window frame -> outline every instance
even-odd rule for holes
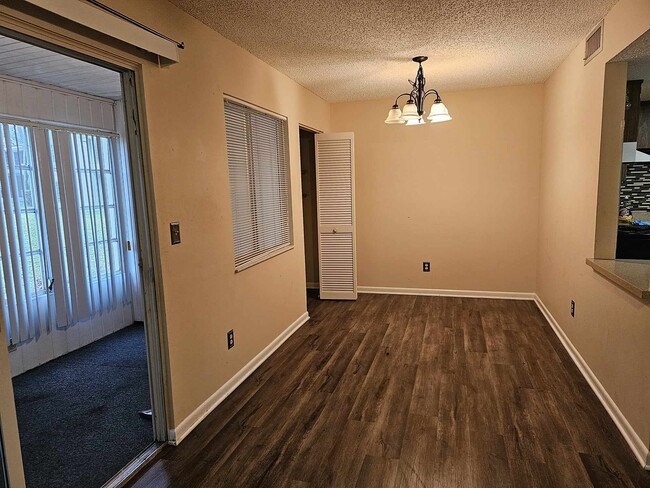
[[[289,134],[289,122],[288,117],[282,115],[232,96],[224,94],[223,98],[224,116],[224,130],[226,122],[225,108],[227,103],[239,105],[245,108],[277,119],[282,122],[285,149],[287,198],[286,207],[288,227],[288,234],[289,238],[288,243],[284,243],[259,254],[257,254],[238,265],[235,264],[234,272],[239,273],[254,266],[291,250],[295,248],[293,215],[291,165]],[[226,159],[229,171],[229,187],[231,202],[231,207],[233,203],[232,196],[232,189],[230,179],[230,162],[228,157],[227,140],[227,130],[225,130],[226,134]],[[249,196],[251,201],[255,200],[257,191],[253,181],[249,182]],[[234,226],[234,220],[231,211],[231,223],[233,227],[233,252],[235,243]],[[254,238],[258,242],[259,236],[257,233]],[[236,263],[237,256],[233,254]],[[251,170],[249,160],[249,172]],[[256,210],[252,208],[252,214]]]

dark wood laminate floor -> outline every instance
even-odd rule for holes
[[[650,474],[640,467],[622,437],[533,302],[433,297],[363,295],[355,302],[328,302],[309,298],[310,321],[300,329],[176,448],[169,447],[131,486],[138,487],[568,487],[650,487]]]

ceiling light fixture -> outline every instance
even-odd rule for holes
[[[438,92],[434,89],[426,90],[425,86],[426,82],[423,72],[422,63],[429,58],[426,56],[417,56],[411,59],[419,65],[415,81],[408,80],[412,87],[411,92],[402,94],[397,97],[393,106],[389,111],[388,116],[384,123],[389,124],[421,125],[426,123],[424,119],[424,102],[427,96],[434,93],[436,96],[427,119],[432,123],[448,121],[452,119]],[[401,111],[399,107],[398,100],[404,96],[410,97]]]

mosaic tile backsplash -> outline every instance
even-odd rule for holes
[[[640,211],[638,210],[650,211],[650,163],[628,163],[626,177],[622,180],[620,196],[620,207],[629,209],[633,211]]]

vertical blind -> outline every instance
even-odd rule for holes
[[[49,327],[50,323],[49,307],[38,305],[49,301],[47,291],[48,286],[46,269],[47,253],[45,227],[42,217],[42,201],[37,190],[38,178],[38,169],[35,163],[35,153],[34,134],[30,128],[0,123],[0,154],[2,161],[0,172],[0,193],[2,197],[2,217],[0,221],[0,250],[2,273],[0,281],[4,317],[9,343],[37,338],[40,334],[41,326]],[[38,299],[46,296],[46,300]]]
[[[0,194],[2,206],[0,217],[0,294],[9,342],[19,346],[53,327],[65,328],[131,301],[130,285],[125,275],[126,264],[123,243],[129,230],[121,218],[123,202],[128,199],[120,177],[117,161],[117,142],[115,138],[73,131],[36,128],[0,122]]]
[[[291,212],[289,178],[289,165],[286,120],[229,100],[225,100],[225,115],[234,240],[235,262],[235,270],[239,271],[251,265],[261,261],[292,244]]]

